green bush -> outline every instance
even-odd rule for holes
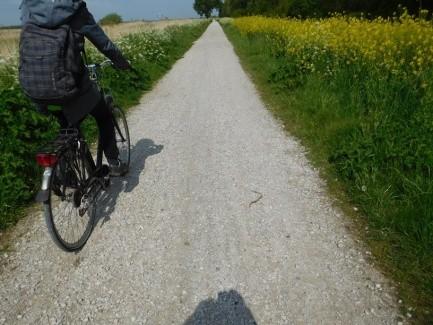
[[[104,25],[114,25],[119,24],[123,22],[122,17],[116,13],[111,13],[103,17],[99,22],[99,24]]]
[[[28,180],[33,180],[39,171],[34,162],[34,154],[41,145],[52,137],[53,133],[53,127],[49,120],[37,113],[18,87],[15,75],[16,70],[14,65],[10,66],[3,65],[0,69],[0,74],[1,78],[0,85],[0,185],[0,227],[2,228],[9,223],[13,222],[14,217],[11,213],[18,206],[30,200],[35,189],[35,183]]]
[[[58,129],[57,123],[37,113],[29,100],[25,97],[20,89],[17,78],[17,66],[15,61],[0,65],[0,230],[14,224],[21,215],[20,208],[24,207],[32,200],[40,182],[41,169],[36,165],[34,157],[39,148],[51,140],[56,136]],[[143,91],[148,90],[189,48],[192,44],[203,32],[207,26],[208,22],[203,23],[169,28],[162,32],[154,33],[142,33],[126,36],[119,41],[119,45],[138,73],[119,72],[111,68],[104,70],[103,79],[104,86],[110,88],[118,105],[127,108],[138,103]],[[90,61],[99,62],[104,58],[92,46],[87,49]],[[86,135],[95,135],[96,131],[94,123],[86,121],[84,125]]]

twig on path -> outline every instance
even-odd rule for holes
[[[254,193],[258,194],[260,196],[257,199],[251,202],[250,201],[249,208],[251,208],[251,206],[257,203],[263,198],[263,194],[259,192],[255,191],[251,191]]]

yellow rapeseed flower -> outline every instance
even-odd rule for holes
[[[278,53],[284,52],[296,59],[304,69],[316,70],[318,62],[327,62],[328,66],[322,69],[327,74],[332,74],[339,64],[358,64],[362,66],[375,66],[394,75],[419,75],[424,71],[433,68],[433,24],[427,20],[414,18],[404,13],[401,17],[388,19],[380,18],[370,21],[360,18],[347,17],[340,15],[325,19],[283,19],[259,17],[248,17],[235,19],[234,24],[244,34],[262,34],[274,44]]]

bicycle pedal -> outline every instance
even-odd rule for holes
[[[103,184],[104,182],[104,189],[106,190],[110,187],[111,183],[111,181],[109,177],[107,177],[105,178]]]

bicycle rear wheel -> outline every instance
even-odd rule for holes
[[[86,158],[81,156],[84,150],[71,147],[60,155],[57,163],[53,169],[49,190],[49,198],[48,202],[44,204],[45,220],[51,237],[58,247],[69,252],[76,251],[80,249],[85,245],[93,230],[96,214],[96,200],[97,192],[88,184],[92,169]]]
[[[113,107],[113,113],[115,124],[116,141],[117,147],[119,151],[119,158],[121,162],[127,165],[129,170],[130,162],[130,137],[128,125],[126,117],[123,111],[118,107]]]

